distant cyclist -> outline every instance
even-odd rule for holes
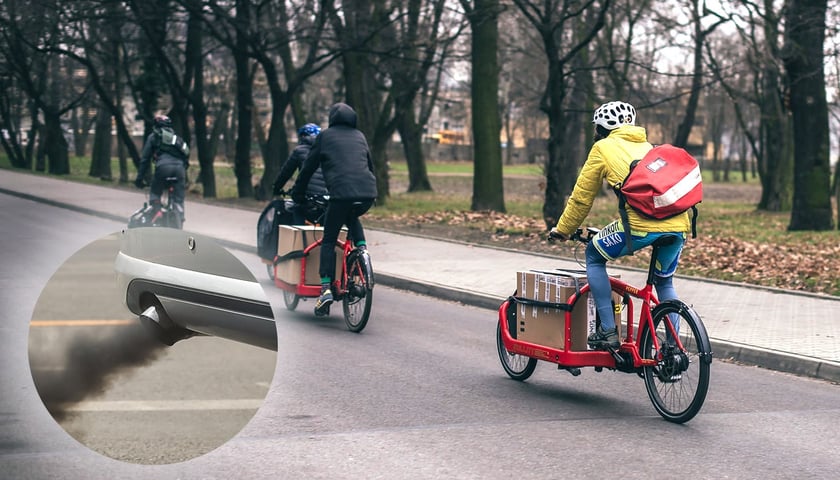
[[[342,226],[347,225],[349,236],[358,248],[366,248],[365,233],[359,218],[371,208],[377,196],[377,187],[368,143],[363,133],[356,128],[357,115],[353,108],[344,103],[336,103],[329,110],[329,127],[317,137],[292,189],[293,201],[303,202],[307,186],[318,168],[322,169],[330,197],[325,217],[323,241],[320,252],[319,274],[321,278],[321,292],[315,307],[316,315],[326,315],[333,300],[331,285],[334,279],[336,258],[335,245]]]
[[[150,189],[149,201],[153,213],[159,210],[161,206],[161,196],[166,184],[166,178],[173,177],[177,179],[174,190],[173,202],[183,222],[185,218],[184,204],[185,192],[186,170],[188,166],[189,147],[186,141],[174,132],[172,120],[167,115],[159,115],[154,118],[154,128],[145,141],[141,154],[140,163],[134,185],[141,189],[146,186],[145,179],[153,162],[154,172]]]
[[[321,128],[316,124],[308,123],[298,129],[298,144],[293,150],[278,174],[273,184],[273,195],[279,195],[290,178],[302,168],[303,163],[309,154],[312,145],[321,132]],[[328,189],[320,166],[313,174],[306,188],[306,195],[327,195]],[[306,220],[306,205],[296,203],[292,210],[294,224],[299,225],[304,224]]]
[[[630,170],[630,162],[641,158],[653,147],[647,140],[645,128],[635,125],[636,112],[633,106],[625,102],[613,101],[600,106],[594,111],[595,141],[581,170],[571,195],[557,224],[550,232],[551,238],[566,241],[586,218],[605,180],[612,187],[624,181]],[[606,262],[629,254],[626,235],[621,220],[617,220],[603,228],[586,247],[586,269],[588,282],[601,322],[599,328],[587,338],[593,348],[608,345],[614,348],[619,347],[619,336],[614,320],[614,310],[611,300],[611,289],[606,267]],[[628,217],[631,228],[633,251],[646,247],[662,236],[673,236],[677,241],[660,248],[654,272],[654,283],[660,301],[678,298],[672,283],[687,233],[692,226],[687,212],[665,220],[647,218],[628,208]]]

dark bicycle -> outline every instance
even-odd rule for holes
[[[177,206],[174,201],[174,191],[178,181],[178,177],[173,176],[165,178],[165,189],[161,197],[161,204],[160,208],[156,208],[148,203],[144,203],[142,207],[129,217],[128,228],[149,227],[161,227],[178,229],[182,229],[183,225],[183,214],[179,211]]]

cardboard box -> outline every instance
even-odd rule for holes
[[[565,322],[565,310],[541,306],[536,306],[517,303],[517,327],[515,338],[533,343],[560,349],[564,349],[567,330]],[[547,302],[565,304],[573,293],[587,283],[585,272],[563,271],[559,270],[547,271],[532,271],[517,271],[517,292],[520,297]],[[568,330],[571,340],[571,351],[588,351],[587,337],[595,331],[596,313],[594,302],[588,293],[577,300],[571,313],[571,320]],[[621,330],[621,308],[616,311],[616,324]],[[614,294],[613,298],[620,306],[620,297]]]
[[[278,256],[282,256],[294,251],[302,251],[310,245],[323,237],[323,227],[306,225],[280,225],[278,236]],[[283,261],[277,264],[276,277],[284,282],[295,285],[299,283],[301,279],[302,260],[298,258]],[[304,279],[304,285],[320,285],[319,269],[320,265],[320,247],[316,247],[310,251],[306,259],[306,269]],[[336,265],[334,279],[338,279],[341,274],[343,250],[336,245]],[[343,228],[339,234],[339,240],[344,241],[348,231]]]

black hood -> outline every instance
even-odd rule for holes
[[[330,108],[329,115],[329,126],[343,125],[355,128],[357,121],[357,115],[353,108],[344,103],[336,103]]]

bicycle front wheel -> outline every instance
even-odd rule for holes
[[[283,295],[284,303],[288,311],[293,311],[297,308],[300,298],[296,293],[283,290]]]
[[[343,311],[346,324],[350,331],[358,333],[364,329],[369,319],[372,305],[372,295],[374,283],[373,271],[370,257],[367,251],[356,250],[349,255],[346,263],[347,283],[344,288],[343,301]]]
[[[647,359],[657,359],[657,366],[644,368],[644,376],[647,392],[657,412],[665,419],[674,423],[683,423],[693,418],[700,410],[703,404],[708,390],[712,355],[709,338],[699,315],[689,306],[679,300],[668,300],[659,304],[652,312],[654,332],[644,326],[641,333],[641,357]],[[672,321],[684,349],[677,348],[671,331],[666,324]],[[659,346],[658,352],[654,345],[653,334]]]
[[[513,379],[519,381],[523,381],[529,378],[533,373],[537,365],[538,360],[533,358],[517,354],[511,353],[505,348],[502,337],[501,324],[497,324],[497,348],[500,360],[504,370]]]

